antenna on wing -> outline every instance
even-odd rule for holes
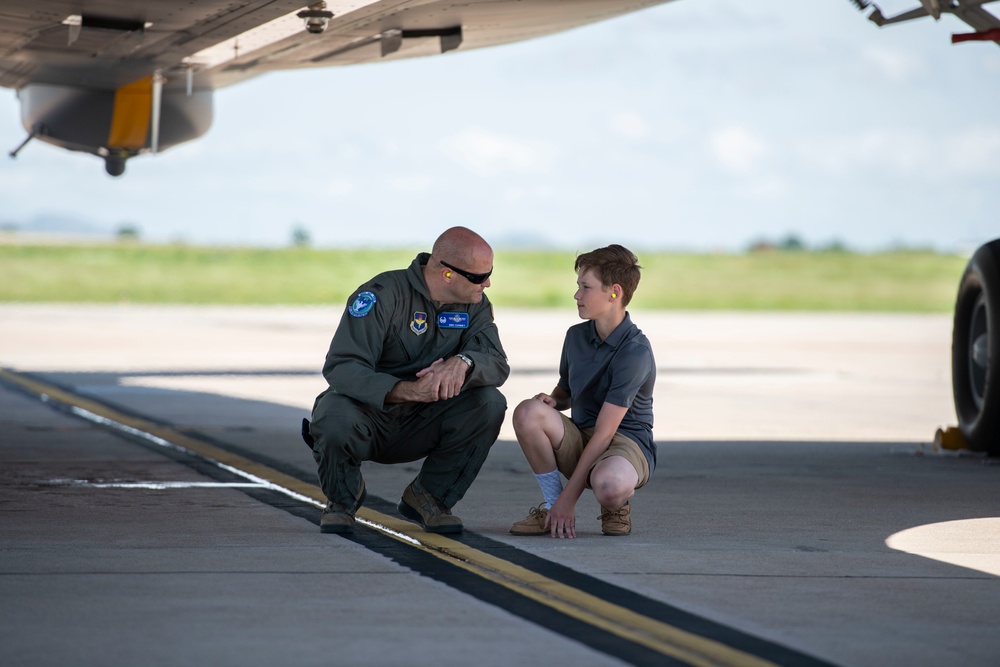
[[[46,134],[47,132],[45,126],[38,123],[33,125],[29,134],[24,141],[23,141],[13,150],[9,154],[10,158],[15,159],[18,154],[31,140],[37,136]]]

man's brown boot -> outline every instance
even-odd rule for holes
[[[403,516],[420,524],[425,531],[435,533],[460,533],[463,529],[463,524],[460,518],[452,515],[448,508],[424,490],[415,494],[412,482],[405,490],[397,508]]]
[[[322,533],[348,533],[353,532],[356,512],[366,498],[366,490],[364,480],[362,477],[360,492],[353,507],[349,508],[339,503],[328,502],[320,520],[320,528]]]

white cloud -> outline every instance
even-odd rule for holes
[[[735,189],[734,194],[744,199],[761,202],[778,200],[787,197],[790,192],[790,187],[786,179],[773,175],[767,175],[760,178],[756,178],[747,183],[741,185]]]
[[[851,136],[828,136],[800,143],[795,150],[803,161],[835,175],[840,175],[853,171],[861,172],[872,169],[887,170],[906,176],[917,176],[938,183],[958,178],[975,177],[988,177],[1000,175],[1000,162],[996,159],[1000,152],[1000,127],[980,127],[949,133],[934,133],[897,130],[874,130]]]
[[[981,127],[970,129],[956,136],[945,139],[943,164],[948,171],[958,175],[985,176],[1000,176],[1000,127],[986,128]]]
[[[550,170],[556,158],[557,151],[554,145],[545,142],[517,139],[487,132],[481,130],[471,129],[444,140],[443,149],[446,154],[466,168],[480,174],[494,175],[506,172],[521,173],[544,173]]]
[[[538,187],[526,189],[514,187],[505,189],[502,194],[504,200],[508,202],[515,203],[523,201],[529,198],[542,199],[549,197],[551,194],[551,189],[547,187]]]
[[[923,170],[931,161],[933,149],[927,136],[910,132],[878,129],[848,136],[825,137],[816,141],[805,142],[799,146],[800,155],[807,161],[835,174],[843,174],[850,171],[875,167],[905,173],[912,173]]]
[[[912,79],[925,69],[926,65],[922,58],[911,52],[880,46],[870,46],[862,50],[861,59],[871,66],[889,80],[898,83],[902,83]]]
[[[398,191],[412,193],[425,191],[431,187],[433,180],[430,176],[421,174],[407,174],[389,179],[388,184],[394,189]]]
[[[610,124],[613,134],[630,139],[641,139],[646,138],[649,134],[649,128],[647,124],[639,114],[632,112],[618,112],[612,116]]]
[[[760,138],[744,128],[732,126],[715,132],[709,137],[709,144],[716,158],[725,168],[739,172],[749,172],[758,167],[760,162],[768,152],[767,144]]]
[[[357,188],[354,182],[346,179],[334,179],[327,184],[324,189],[325,194],[332,197],[337,197],[349,195]]]

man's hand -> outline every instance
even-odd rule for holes
[[[417,402],[434,402],[451,398],[459,394],[465,381],[466,374],[469,368],[467,364],[455,356],[447,360],[438,359],[428,367],[421,370],[416,374],[417,380],[413,382],[400,382],[395,385],[386,398],[386,403]]]

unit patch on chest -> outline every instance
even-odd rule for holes
[[[413,319],[410,324],[410,328],[413,333],[420,335],[424,334],[427,330],[427,314],[424,312],[416,311],[413,315]]]

